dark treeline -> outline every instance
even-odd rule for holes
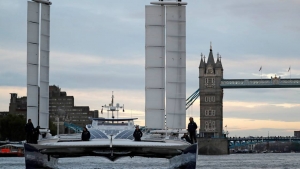
[[[1,118],[0,119],[0,140],[18,141],[22,141],[25,140],[26,136],[25,129],[25,125],[27,122],[25,117],[21,115],[14,115],[10,114]],[[52,135],[56,135],[56,127],[50,119],[49,123],[49,127]]]

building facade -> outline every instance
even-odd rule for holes
[[[294,137],[300,138],[300,131],[294,131]]]
[[[65,121],[66,122],[74,124],[83,127],[91,122],[89,118],[98,118],[98,110],[95,110],[91,111],[89,107],[90,106],[74,106],[74,97],[72,96],[67,96],[67,92],[61,90],[58,86],[54,85],[51,86],[49,86],[49,114],[50,118],[52,121],[56,121],[58,116],[60,123],[60,125],[63,125]],[[23,115],[25,118],[27,115],[27,97],[24,97],[18,98],[17,93],[11,93],[11,97],[9,107],[9,113],[11,113],[17,115]]]
[[[221,81],[223,78],[223,69],[221,61],[221,56],[220,58],[218,53],[217,57],[217,61],[215,63],[213,55],[212,47],[210,47],[210,52],[206,63],[205,59],[201,53],[201,59],[199,67],[199,82],[200,104],[200,132],[199,130],[200,137],[213,138],[218,138],[223,137],[223,90],[220,86]]]
[[[16,115],[23,115],[25,118],[27,114],[27,97],[20,97],[19,99],[17,93],[10,93],[11,96],[9,106],[9,113]]]

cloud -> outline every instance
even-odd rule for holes
[[[114,58],[107,56],[100,55],[100,56],[95,55],[81,54],[71,53],[59,52],[53,51],[55,52],[52,52],[50,57],[51,57],[52,64],[55,66],[55,70],[60,71],[63,69],[65,70],[69,68],[69,69],[73,67],[87,67],[86,65],[90,65],[88,67],[95,67],[95,66],[99,67],[104,65],[108,67],[116,67],[126,65],[124,66],[128,65],[132,66],[133,65],[144,66],[144,58],[139,56],[125,56],[122,58]]]
[[[231,1],[227,1],[219,4],[217,8],[219,9],[217,13],[220,14],[226,14],[234,19],[231,20],[242,20],[241,24],[245,23],[249,25],[250,24],[254,24],[259,27],[263,29],[281,31],[297,26],[297,23],[293,22],[293,20],[296,20],[300,15],[298,11],[299,6],[299,2],[293,1],[277,1],[275,4],[273,0],[258,1],[260,0],[246,1],[242,1],[235,0]],[[289,30],[294,31],[293,28]]]

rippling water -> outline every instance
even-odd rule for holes
[[[208,156],[198,155],[197,168],[212,169],[250,169],[254,168],[259,169],[259,168],[268,169],[300,169],[300,153],[268,153],[264,154],[239,154],[216,156]],[[59,160],[59,169],[123,169],[145,169],[143,168],[152,169],[168,169],[168,160],[164,159],[144,158],[137,157],[131,158],[121,158],[115,162],[111,162],[103,158],[97,157],[82,157],[78,158],[65,158]],[[11,158],[4,157],[6,158],[0,158],[0,169],[25,169],[25,162],[24,158],[17,157]]]

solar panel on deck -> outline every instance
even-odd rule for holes
[[[115,138],[118,139],[133,139],[133,134],[134,130],[126,130],[118,134]]]
[[[91,135],[91,138],[89,139],[96,139],[94,138],[99,139],[108,139],[108,137],[102,132],[98,130],[89,130]]]

